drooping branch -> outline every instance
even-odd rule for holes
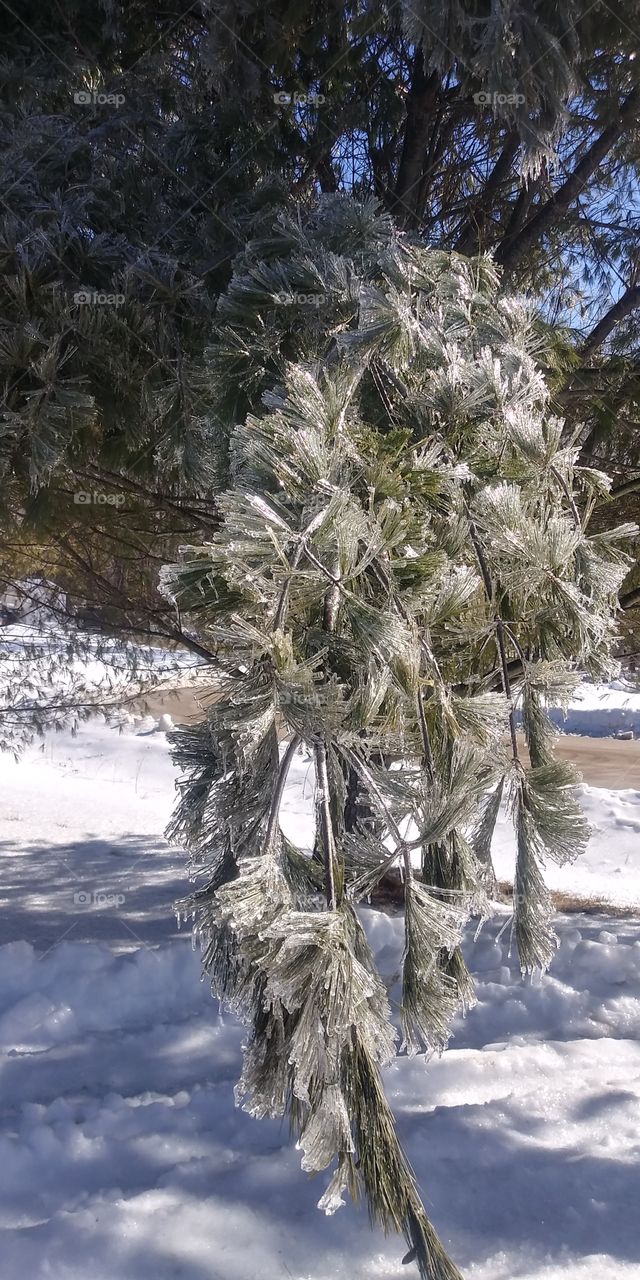
[[[296,733],[289,743],[279,766],[278,774],[272,797],[265,838],[265,849],[269,850],[277,828],[279,812],[289,771],[296,751],[301,743],[301,738]]]
[[[325,891],[328,910],[335,910],[337,903],[336,880],[337,854],[333,817],[331,809],[330,789],[326,741],[315,744],[314,753],[324,869]],[[329,634],[333,634],[337,626],[340,603],[340,579],[339,564],[336,562],[332,573],[325,571],[331,580],[331,585],[325,594],[323,608],[323,629]],[[307,554],[321,568],[321,563],[311,556],[307,547]]]
[[[330,803],[330,791],[327,762],[327,752],[326,747],[323,742],[314,748],[314,754],[322,836],[325,882],[325,890],[327,906],[330,910],[335,910],[337,902],[335,875],[336,849]]]
[[[495,612],[496,639],[500,662],[503,692],[510,705],[509,721],[513,760],[517,762],[519,758],[519,753],[516,733],[515,714],[512,701],[511,683],[504,636],[504,625],[496,609],[495,591],[486,557],[475,525],[467,510],[469,521],[469,533],[478,561],[488,602]]]

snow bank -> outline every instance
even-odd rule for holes
[[[558,708],[550,708],[550,717],[566,733],[597,737],[610,736],[620,732],[633,732],[635,736],[640,736],[640,688],[619,679],[608,685],[584,683],[577,692],[570,705],[566,715]]]
[[[315,1207],[326,1178],[305,1179],[285,1126],[254,1121],[232,1108],[232,1089],[239,1070],[241,1033],[232,1019],[222,1019],[198,975],[198,958],[184,940],[121,957],[96,944],[64,942],[42,958],[25,942],[0,948],[0,1047],[7,1121],[0,1142],[0,1188],[3,1210],[3,1280],[160,1280],[281,1280],[366,1280],[410,1275],[400,1267],[401,1241],[370,1232],[364,1211],[348,1207],[328,1221]],[[399,1058],[387,1074],[387,1086],[404,1140],[426,1194],[431,1214],[468,1279],[602,1280],[604,1275],[637,1276],[640,1239],[629,1205],[638,1189],[637,1128],[640,1105],[640,946],[630,925],[609,922],[606,930],[581,917],[578,925],[562,923],[562,944],[551,975],[538,985],[520,981],[496,923],[467,947],[470,961],[479,971],[479,1005],[457,1028],[452,1048],[437,1062]],[[392,987],[401,948],[400,920],[365,912],[367,927]]]
[[[631,906],[640,903],[640,790],[633,789],[613,790],[582,785],[579,789],[580,801],[591,827],[592,835],[585,852],[575,863],[558,868],[549,858],[545,868],[545,879],[550,888],[582,900],[590,899],[621,906]],[[515,866],[515,850],[512,820],[503,806],[497,823],[492,852],[494,865],[499,879],[513,881]]]
[[[162,727],[146,719],[121,734],[94,720],[75,739],[65,731],[28,750],[20,763],[0,756],[3,937],[12,939],[0,949],[0,1068],[3,1090],[0,1166],[1,1280],[316,1280],[414,1280],[414,1269],[401,1267],[402,1241],[370,1231],[365,1209],[347,1206],[329,1220],[315,1209],[327,1179],[305,1177],[285,1124],[252,1120],[233,1106],[233,1086],[239,1074],[242,1031],[212,1000],[188,938],[177,935],[170,903],[185,892],[184,857],[161,837],[173,804],[175,777]],[[387,1073],[387,1091],[433,1220],[467,1280],[637,1280],[640,1267],[640,1225],[631,1208],[640,1190],[640,936],[637,918],[559,916],[560,951],[544,980],[522,981],[509,945],[508,914],[504,909],[475,939],[469,930],[464,950],[477,979],[478,1005],[456,1025],[452,1046],[439,1061],[399,1057]],[[581,893],[640,904],[640,792],[582,788],[582,801],[596,831],[587,855],[575,868],[547,870]],[[283,825],[307,847],[313,842],[312,763],[300,754],[294,762],[283,808]],[[400,918],[364,910],[364,922],[397,1009],[402,930]],[[513,833],[501,816],[495,845],[499,874],[508,878],[513,866]]]

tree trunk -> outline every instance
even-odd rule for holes
[[[403,146],[394,195],[393,208],[399,225],[407,229],[415,226],[419,192],[432,117],[437,98],[437,92],[440,79],[436,72],[426,75],[422,50],[417,50],[412,69],[411,85],[407,106],[407,115]]]

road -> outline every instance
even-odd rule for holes
[[[559,735],[556,750],[558,756],[571,761],[579,768],[584,782],[591,786],[618,789],[640,789],[640,740],[631,741],[608,738],[590,738],[571,735]],[[194,723],[201,719],[208,702],[215,700],[216,692],[213,688],[209,694],[199,691],[197,695],[189,689],[149,695],[144,705],[156,719],[163,713],[169,713],[176,724]]]

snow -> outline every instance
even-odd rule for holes
[[[67,658],[67,647],[74,634],[68,623],[51,616],[47,610],[40,610],[39,614],[27,613],[25,621],[13,621],[1,627],[0,636],[2,660],[12,654],[23,658],[29,647],[34,645]],[[118,663],[119,656],[123,651],[123,642],[106,636],[79,631],[75,637],[82,646],[75,665],[86,677],[87,681],[102,676]],[[135,655],[141,668],[184,672],[197,665],[201,665],[201,659],[185,650],[164,648],[150,645],[130,644],[126,646],[128,656]],[[94,667],[91,657],[92,653],[96,655]]]
[[[138,722],[137,729],[119,732],[93,718],[75,738],[68,731],[47,736],[43,746],[30,748],[18,763],[9,755],[0,755],[0,779],[4,796],[0,820],[3,896],[8,910],[4,938],[28,938],[40,949],[50,948],[62,935],[85,940],[105,939],[118,950],[129,950],[140,945],[140,929],[147,943],[177,932],[171,906],[177,895],[189,891],[182,857],[161,838],[175,800],[175,776],[165,736],[150,717]]]
[[[329,1220],[315,1208],[327,1179],[305,1176],[285,1124],[251,1119],[233,1106],[233,1087],[239,1072],[241,1028],[212,1001],[188,937],[178,934],[170,904],[187,890],[183,856],[161,837],[176,794],[164,724],[146,719],[120,733],[93,719],[77,735],[53,734],[19,761],[0,756],[3,940],[0,950],[0,1065],[3,1087],[0,1175],[2,1280],[353,1280],[411,1280],[415,1270],[401,1265],[403,1241],[370,1231],[365,1208],[348,1205]],[[522,981],[509,945],[507,908],[464,945],[477,978],[478,1006],[457,1023],[450,1049],[438,1060],[399,1057],[387,1073],[387,1089],[432,1218],[467,1280],[636,1280],[640,1274],[640,1225],[633,1210],[640,1188],[640,791],[582,787],[582,802],[596,830],[589,852],[575,868],[548,869],[549,881],[566,892],[625,904],[632,914],[579,912],[557,918],[561,946],[546,978]],[[310,845],[312,763],[300,755],[294,763],[282,813],[285,829]],[[400,918],[364,909],[366,927],[395,1002],[402,941]],[[508,879],[513,861],[513,840],[501,818],[496,845],[497,872]],[[596,719],[603,712],[600,697],[588,692]]]
[[[35,723],[50,730],[72,727],[101,707],[103,716],[122,721],[127,717],[126,708],[152,689],[172,689],[176,684],[196,686],[205,668],[200,659],[184,651],[174,652],[169,649],[119,641],[93,633],[75,633],[67,620],[51,614],[48,608],[38,606],[33,623],[31,613],[23,620],[0,627],[0,750],[14,751],[17,756],[36,735]]]
[[[640,899],[640,789],[611,790],[583,785],[579,788],[581,803],[592,829],[592,835],[585,854],[575,863],[559,867],[549,860],[545,872],[545,879],[551,889],[582,899],[594,899],[618,906],[636,906]],[[493,850],[493,860],[498,879],[513,882],[515,859],[512,823],[503,805],[497,824]]]
[[[566,733],[599,737],[615,735],[620,732],[633,732],[636,736],[640,735],[640,688],[624,680],[615,680],[607,685],[584,682],[579,688],[571,701],[566,714],[556,708],[551,709],[550,714],[553,721]]]

